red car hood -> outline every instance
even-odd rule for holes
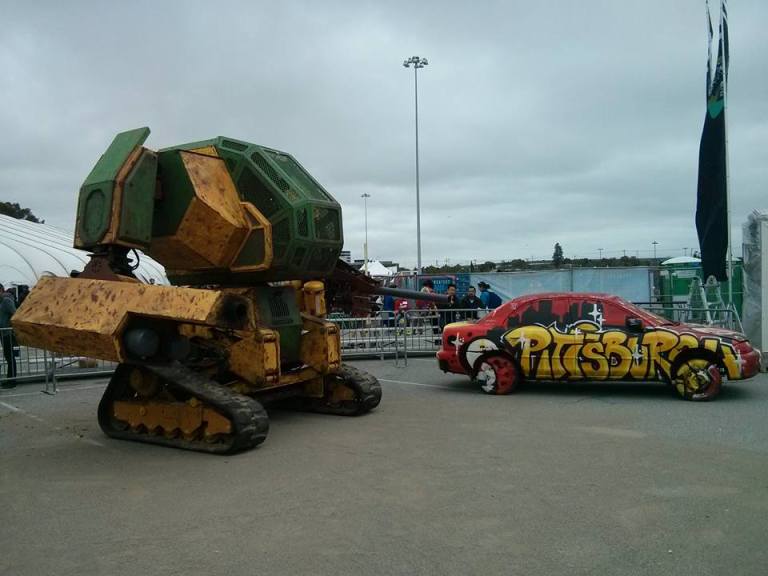
[[[703,336],[714,336],[720,338],[725,338],[737,341],[744,341],[748,338],[743,334],[735,331],[717,327],[698,324],[682,324],[675,326],[675,329],[681,332],[690,329],[694,332]]]

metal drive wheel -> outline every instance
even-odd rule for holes
[[[722,376],[717,365],[709,360],[701,358],[693,358],[683,362],[676,372],[673,382],[678,393],[683,399],[698,401],[711,400],[719,394],[722,383]]]
[[[487,394],[502,395],[511,393],[516,387],[520,379],[518,370],[513,360],[506,356],[502,355],[493,355],[482,359],[475,378],[480,384],[481,390]]]

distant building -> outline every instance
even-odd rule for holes
[[[352,263],[351,256],[351,251],[347,250],[342,250],[340,254],[340,259],[350,264]]]

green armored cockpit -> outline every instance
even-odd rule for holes
[[[92,250],[113,246],[141,249],[165,265],[170,279],[175,283],[228,285],[275,280],[323,278],[332,272],[343,244],[341,206],[290,154],[269,148],[223,137],[173,147],[154,152],[141,146],[150,132],[143,128],[120,134],[101,158],[81,189],[79,202],[76,247]]]

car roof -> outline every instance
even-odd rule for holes
[[[606,293],[586,292],[548,292],[542,293],[524,295],[513,299],[509,302],[521,303],[538,300],[571,298],[593,299],[597,299],[616,302],[620,302],[623,300],[618,296]]]

